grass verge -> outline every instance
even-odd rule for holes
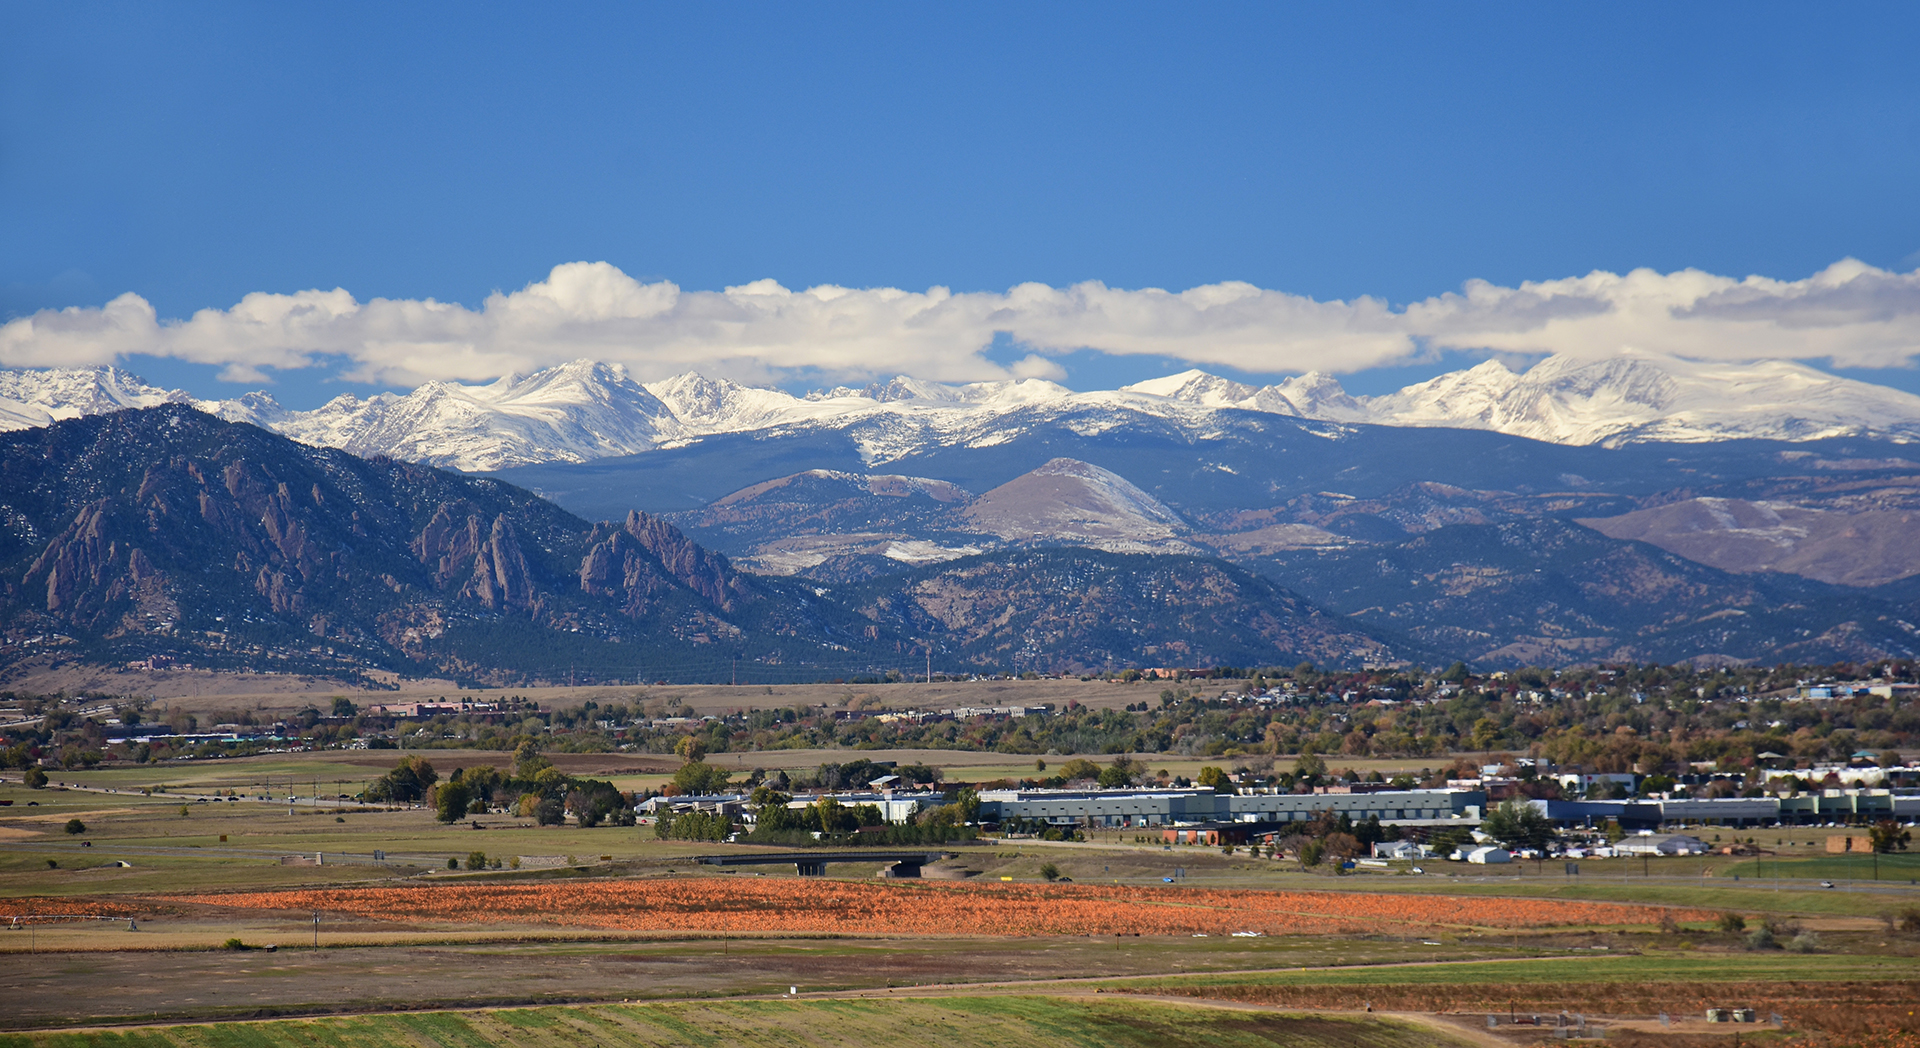
[[[0,1035],[0,1048],[355,1048],[388,1048],[395,1044],[439,1045],[448,1048],[570,1048],[583,1042],[614,1048],[693,1045],[779,1044],[795,1046],[906,1043],[944,1048],[1045,1048],[1131,1046],[1142,1048],[1391,1048],[1466,1044],[1437,1029],[1382,1017],[1255,1014],[1120,1000],[1088,1000],[1034,996],[714,1002],[415,1013],[258,1022],[145,1027],[120,1031],[77,1031]]]

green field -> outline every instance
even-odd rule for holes
[[[398,1043],[446,1048],[571,1048],[582,1043],[610,1047],[671,1046],[906,1044],[960,1048],[1044,1048],[1127,1046],[1146,1048],[1390,1048],[1471,1043],[1428,1026],[1373,1016],[1290,1015],[1120,1001],[1009,996],[864,1000],[752,1001],[443,1012],[151,1027],[127,1030],[0,1035],[1,1048],[389,1048]]]

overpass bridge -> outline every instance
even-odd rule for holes
[[[703,865],[724,866],[775,865],[794,864],[799,876],[824,876],[829,863],[881,863],[890,867],[887,876],[897,878],[919,878],[923,866],[951,857],[957,853],[942,851],[871,851],[752,853],[695,856],[695,862]]]

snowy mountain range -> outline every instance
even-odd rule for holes
[[[285,409],[264,391],[216,402],[153,386],[115,367],[0,371],[0,430],[45,426],[56,420],[127,408],[184,402],[229,420],[251,422],[309,444],[472,471],[551,462],[582,462],[676,446],[714,434],[826,429],[850,432],[871,466],[933,447],[981,447],[1004,441],[1032,422],[1064,423],[1083,433],[1125,428],[1130,417],[1147,416],[1171,422],[1199,440],[1228,423],[1227,412],[1253,412],[1337,423],[1480,429],[1559,444],[1612,446],[1651,441],[1698,442],[1743,438],[1805,440],[1851,435],[1920,441],[1920,397],[1784,361],[1726,364],[1637,355],[1601,360],[1555,355],[1518,374],[1495,359],[1378,397],[1352,396],[1331,376],[1314,372],[1260,388],[1195,370],[1105,391],[1077,392],[1039,378],[951,385],[900,377],[858,389],[842,387],[799,396],[690,373],[642,384],[620,365],[581,360],[483,385],[429,382],[404,395],[341,396],[310,412]]]

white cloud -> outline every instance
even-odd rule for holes
[[[1503,288],[1475,280],[1462,291],[1410,305],[1405,312],[1408,325],[1439,347],[1602,357],[1629,351],[1708,360],[1829,359],[1841,366],[1880,367],[1905,365],[1920,351],[1920,271],[1898,275],[1847,258],[1802,281],[1783,281],[1754,276],[1739,281],[1690,269],[1666,275],[1642,268],[1623,276],[1599,271],[1582,277]]]
[[[1181,291],[1112,289],[1095,281],[1063,288],[1024,283],[1003,293],[822,286],[795,292],[766,279],[716,292],[683,290],[670,282],[640,283],[607,263],[568,263],[520,291],[492,294],[478,310],[431,300],[356,300],[344,290],[251,294],[228,310],[204,310],[183,321],[161,321],[146,301],[128,293],[99,308],[44,311],[0,327],[0,365],[71,366],[111,362],[127,353],[147,353],[221,365],[235,379],[309,366],[322,354],[346,357],[351,377],[408,386],[430,379],[483,380],[586,356],[625,364],[643,380],[691,370],[757,382],[801,375],[845,382],[900,373],[944,381],[1063,375],[1050,355],[1088,347],[1117,354],[1148,354],[1260,373],[1357,370],[1411,358],[1425,347],[1609,357],[1628,351],[1708,359],[1811,358],[1867,367],[1907,364],[1920,348],[1920,273],[1891,273],[1849,259],[1804,280],[1734,279],[1696,271],[1607,273],[1503,287],[1481,282],[1398,309],[1371,297],[1329,303],[1233,281]],[[999,332],[1035,351],[1012,365],[1000,365],[983,354]]]

